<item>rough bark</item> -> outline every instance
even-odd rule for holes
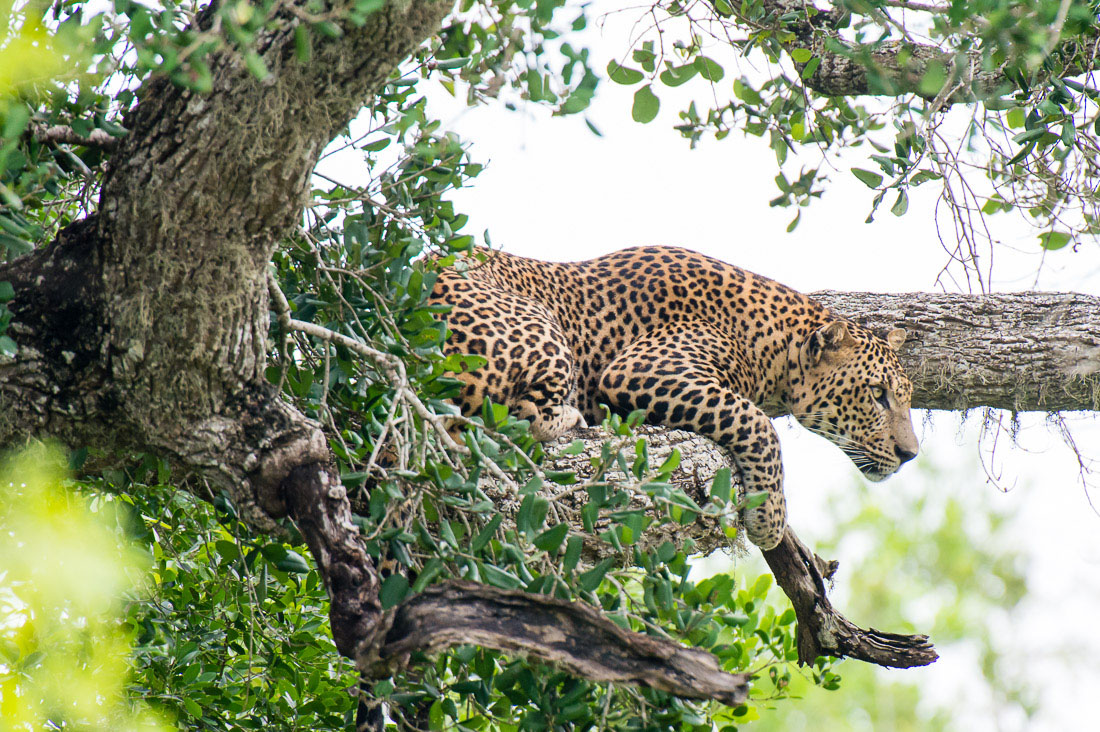
[[[430,650],[461,644],[475,644],[534,656],[563,668],[580,677],[597,681],[646,686],[687,698],[712,699],[734,706],[747,700],[749,674],[731,674],[721,670],[714,655],[640,633],[625,630],[604,618],[596,609],[586,604],[565,602],[551,597],[498,589],[465,581],[451,581],[432,586],[386,615],[391,628],[380,654],[391,659],[405,657],[414,650]],[[387,663],[375,672],[384,673]]]
[[[821,302],[859,323],[880,331],[903,326],[909,335],[900,353],[901,361],[914,384],[913,408],[963,410],[979,407],[992,407],[1014,411],[1050,411],[1095,410],[1100,408],[1100,298],[1074,293],[1023,293],[979,296],[918,293],[900,294],[845,293],[831,291],[812,293]]]

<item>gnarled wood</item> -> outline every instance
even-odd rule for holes
[[[389,629],[374,673],[385,673],[393,664],[416,650],[433,651],[460,644],[472,644],[531,656],[560,667],[580,677],[596,681],[647,686],[687,698],[716,700],[735,706],[747,700],[749,675],[723,672],[712,654],[662,639],[620,628],[591,606],[518,591],[509,591],[464,581],[451,581],[432,586],[386,615]]]
[[[885,667],[904,668],[928,665],[939,657],[926,635],[903,635],[859,628],[834,609],[827,597],[824,582],[836,569],[836,562],[826,562],[809,550],[789,527],[777,548],[762,552],[779,585],[792,602],[798,622],[798,655],[800,664],[812,664],[818,656],[850,657]]]

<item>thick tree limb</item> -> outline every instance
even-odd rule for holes
[[[459,644],[474,644],[508,652],[525,654],[560,667],[580,677],[596,681],[648,686],[687,698],[712,699],[734,706],[747,700],[749,675],[723,672],[712,654],[618,627],[592,606],[519,591],[508,591],[465,581],[450,581],[430,587],[386,615],[390,628],[374,673],[385,674],[395,662],[415,651],[436,651]]]
[[[918,293],[900,294],[846,293],[830,291],[813,293],[814,298],[857,322],[876,330],[904,327],[909,335],[899,357],[914,385],[913,408],[963,410],[979,407],[992,407],[1014,411],[1100,410],[1100,298],[1076,293],[1024,293],[978,296]]]

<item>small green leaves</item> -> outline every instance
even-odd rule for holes
[[[724,76],[724,70],[722,66],[710,58],[703,56],[699,56],[695,58],[693,65],[702,77],[712,82],[720,81]]]
[[[898,196],[890,211],[896,216],[902,216],[907,212],[909,200],[906,191],[903,189],[898,191]]]
[[[809,61],[813,55],[810,50],[803,48],[792,49],[790,53],[793,60],[797,63],[801,63],[803,64]]]
[[[1023,144],[1040,139],[1047,131],[1045,127],[1037,127],[1037,128],[1026,130],[1014,136],[1013,140],[1019,144]]]
[[[1042,248],[1048,251],[1053,251],[1063,248],[1072,241],[1071,235],[1065,232],[1053,231],[1041,233],[1038,237]]]
[[[608,63],[607,68],[608,78],[617,83],[627,85],[638,83],[644,79],[643,73],[634,69],[620,65],[613,60]]]
[[[853,174],[863,183],[870,188],[876,188],[881,184],[883,179],[881,175],[872,171],[858,168],[851,168]]]
[[[556,552],[563,542],[568,533],[569,527],[568,523],[562,522],[547,530],[538,535],[533,541],[534,545],[538,548],[552,554]]]
[[[652,92],[651,85],[647,84],[637,90],[634,96],[634,100],[632,108],[632,118],[636,121],[644,124],[653,121],[656,117],[658,113],[660,105],[659,99]]]
[[[407,578],[401,574],[392,574],[383,580],[379,593],[379,597],[383,610],[394,607],[404,600],[409,590],[409,583]]]

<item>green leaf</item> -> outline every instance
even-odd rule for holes
[[[1055,231],[1041,233],[1038,237],[1042,248],[1048,251],[1052,251],[1060,249],[1066,246],[1072,239],[1071,235],[1067,233]]]
[[[569,538],[564,559],[562,564],[563,570],[567,573],[572,572],[575,568],[578,562],[583,546],[583,539],[579,536],[575,535]]]
[[[793,60],[797,63],[805,63],[811,59],[813,55],[811,50],[801,48],[791,50],[790,54]]]
[[[927,69],[920,81],[919,86],[919,91],[927,97],[935,97],[942,89],[947,79],[946,71],[942,63],[937,61],[933,61],[928,64]]]
[[[444,567],[443,561],[438,557],[434,557],[425,564],[423,569],[419,573],[411,589],[415,593],[419,593],[439,574],[443,571]]]
[[[644,79],[644,74],[637,70],[623,66],[612,60],[607,64],[607,72],[609,79],[617,83],[625,85],[631,85],[639,82]]]
[[[445,70],[451,70],[464,67],[470,63],[470,57],[466,56],[467,57],[462,57],[443,60],[436,63],[437,68]]]
[[[478,534],[471,544],[471,552],[476,553],[482,551],[488,544],[501,524],[503,519],[503,515],[497,512]]]
[[[392,574],[383,580],[379,593],[379,597],[383,610],[394,607],[404,600],[409,590],[409,583],[407,577],[401,574]]]
[[[615,561],[615,557],[607,557],[594,567],[587,571],[582,573],[578,578],[578,583],[582,590],[591,592],[598,588],[604,577]]]
[[[479,564],[482,576],[486,583],[504,589],[517,589],[523,586],[523,582],[513,574],[490,564]]]
[[[907,212],[908,206],[908,197],[905,190],[900,190],[896,201],[890,210],[896,216],[902,216]]]
[[[311,41],[309,27],[307,24],[299,24],[294,28],[295,51],[296,56],[299,62],[306,63],[310,60],[311,52]]]
[[[8,302],[14,298],[14,289],[12,284],[8,281],[0,281],[0,302]]]
[[[190,715],[196,718],[202,718],[202,708],[192,699],[188,697],[183,697],[183,703],[186,710]]]
[[[723,467],[716,472],[712,485],[711,492],[711,496],[717,499],[723,504],[729,503],[731,493],[731,473],[729,468]]]
[[[291,550],[287,550],[286,555],[276,561],[275,565],[279,570],[290,573],[304,574],[309,572],[310,568],[305,559],[299,554]]]
[[[1011,110],[1005,115],[1006,122],[1010,128],[1019,128],[1024,126],[1025,122],[1024,109],[1017,107]]]
[[[681,454],[678,448],[674,448],[668,457],[658,469],[658,473],[663,474],[669,474],[676,470],[681,461]]]
[[[243,56],[246,66],[251,74],[256,78],[260,80],[266,79],[270,73],[265,63],[258,53],[250,50],[245,52]]]
[[[855,176],[869,188],[875,188],[879,186],[883,179],[881,175],[877,173],[863,169],[857,168],[851,168],[852,171]]]
[[[694,66],[702,77],[710,81],[715,82],[720,81],[724,76],[724,70],[722,66],[710,58],[703,56],[698,56],[694,61]]]
[[[693,64],[686,64],[678,67],[673,66],[669,66],[661,73],[659,78],[666,86],[675,87],[682,85],[694,77],[698,70]]]
[[[766,491],[746,493],[741,508],[747,511],[757,508],[765,503],[769,495]]]
[[[816,71],[821,62],[821,57],[814,57],[807,63],[800,74],[800,78],[804,80],[810,78]]]
[[[764,102],[758,92],[749,85],[739,79],[734,81],[734,90],[735,96],[748,104],[755,105],[759,105]]]
[[[1026,130],[1014,136],[1013,140],[1021,145],[1032,141],[1037,140],[1047,133],[1047,129],[1044,127],[1039,127],[1030,130]]]
[[[532,542],[538,549],[546,551],[550,553],[555,553],[561,545],[567,535],[569,527],[567,523],[562,522],[547,530],[538,535]]]
[[[763,574],[756,579],[750,592],[753,597],[760,598],[765,597],[772,583],[772,576],[769,574]]]
[[[632,110],[632,118],[636,121],[644,124],[652,121],[657,115],[660,105],[659,99],[653,93],[651,89],[651,85],[648,84],[638,89],[634,96],[634,100]]]

